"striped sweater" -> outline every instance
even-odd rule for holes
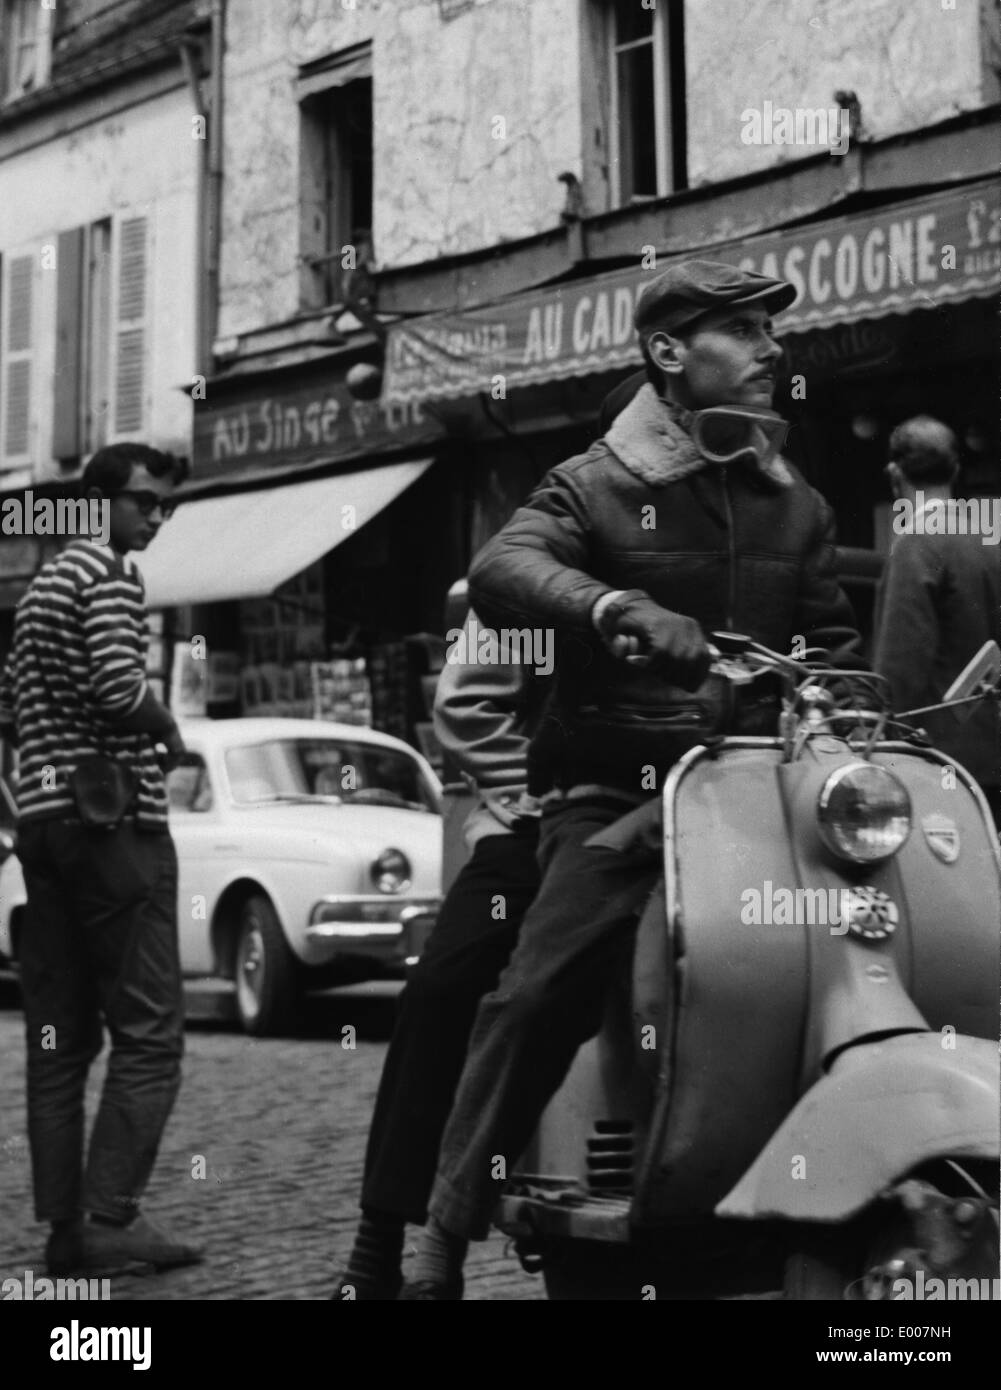
[[[90,540],[74,540],[41,569],[17,607],[12,651],[0,682],[0,734],[4,723],[15,726],[19,751],[17,802],[22,823],[76,814],[67,780],[80,757],[100,752],[130,765],[138,786],[135,807],[136,825],[152,831],[167,827],[167,801],[163,773],[155,757],[153,741],[146,734],[115,731],[115,722],[135,711],[145,695],[148,638],[144,584],[135,565]]]

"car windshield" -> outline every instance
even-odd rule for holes
[[[396,806],[436,813],[435,797],[415,759],[398,750],[358,741],[311,738],[280,738],[229,749],[225,754],[225,764],[233,800],[239,804],[331,798],[344,803]]]

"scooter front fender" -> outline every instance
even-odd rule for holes
[[[920,1164],[938,1158],[997,1159],[1000,1149],[998,1096],[1001,1083],[997,1045],[984,1039],[927,1032],[904,1034],[853,1047],[840,1053],[827,1073],[799,1101],[747,1172],[714,1210],[723,1218],[772,1219],[836,1223],[846,1221],[863,1210],[887,1187]]]

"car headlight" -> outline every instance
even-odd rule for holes
[[[412,870],[409,860],[403,852],[394,848],[387,848],[373,862],[370,867],[370,877],[377,891],[387,893],[399,893],[410,887]]]
[[[818,821],[821,838],[829,849],[840,858],[859,864],[875,863],[894,855],[905,842],[911,830],[911,803],[907,791],[898,778],[886,769],[866,762],[855,762],[841,767],[828,778],[822,787],[818,801]]]

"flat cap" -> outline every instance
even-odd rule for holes
[[[760,304],[770,312],[777,312],[789,306],[796,297],[797,290],[791,283],[716,261],[693,259],[669,267],[645,287],[636,306],[634,323],[638,332],[657,327],[669,331],[688,324],[704,314],[735,304]]]

